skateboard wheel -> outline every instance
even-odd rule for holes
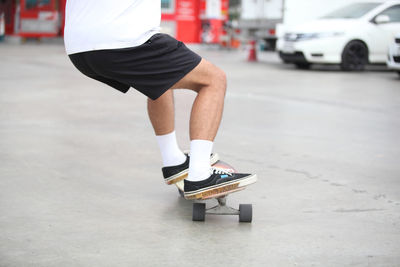
[[[239,222],[248,222],[248,223],[252,222],[252,205],[250,204],[240,204],[239,207]]]
[[[192,220],[195,221],[204,221],[205,219],[205,210],[206,206],[205,203],[193,203],[193,209]]]

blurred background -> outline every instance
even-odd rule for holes
[[[399,1],[345,0],[326,1],[316,0],[178,0],[162,0],[162,31],[169,34],[186,43],[202,43],[230,49],[244,48],[249,43],[255,51],[277,51],[284,63],[293,63],[297,68],[308,69],[313,63],[328,64],[340,64],[342,70],[362,70],[368,63],[379,64],[386,64],[392,69],[399,71],[400,7]],[[41,39],[63,37],[63,32],[66,0],[0,0],[0,40],[12,40],[16,42],[23,42],[31,38]],[[256,59],[256,55],[252,55],[252,60]]]

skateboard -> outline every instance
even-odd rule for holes
[[[252,223],[252,204],[240,204],[238,209],[232,208],[226,204],[227,200],[227,196],[232,193],[240,191],[246,188],[245,186],[237,188],[233,187],[225,192],[220,192],[216,191],[211,193],[212,194],[198,196],[199,198],[194,199],[193,207],[192,220],[195,221],[205,221],[205,214],[218,215],[239,215],[239,222],[243,222]],[[235,168],[224,161],[219,160],[212,166],[218,168],[225,169],[232,173],[236,172]],[[184,197],[184,181],[182,180],[175,184],[181,197]],[[208,199],[216,199],[219,203],[215,206],[210,208],[206,208],[206,203],[198,201],[210,200]]]

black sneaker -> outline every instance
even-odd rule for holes
[[[216,168],[211,167],[211,172],[212,172],[210,177],[204,180],[200,181],[192,181],[184,180],[184,197],[187,199],[205,199],[217,197],[229,194],[230,193],[244,189],[246,186],[256,182],[257,178],[256,174],[231,173],[224,169]]]
[[[186,178],[188,174],[189,168],[189,164],[190,158],[186,152],[185,154],[186,158],[185,162],[179,165],[173,166],[163,167],[162,170],[163,175],[165,183],[169,185],[174,184]],[[215,163],[219,160],[219,155],[216,153],[212,153],[210,157],[210,161],[211,165]]]

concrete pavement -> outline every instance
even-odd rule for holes
[[[246,63],[246,52],[219,51],[193,47],[204,57],[214,62],[228,73],[229,84],[224,117],[215,146],[222,158],[242,171],[257,172],[259,179],[258,183],[241,192],[232,195],[228,200],[234,207],[241,203],[253,203],[254,219],[252,224],[239,224],[236,217],[207,217],[204,223],[191,222],[191,203],[180,198],[175,188],[163,184],[160,171],[161,163],[157,146],[146,112],[146,98],[133,90],[125,95],[81,75],[68,60],[60,44],[28,44],[19,46],[4,44],[0,46],[0,266],[325,266],[400,266],[400,82],[395,73],[375,69],[360,73],[343,73],[334,68],[318,67],[308,71],[300,71],[280,63],[275,54],[262,54],[260,63]],[[190,108],[195,94],[185,91],[176,92],[177,132],[182,148],[187,150],[189,143],[187,131]]]

